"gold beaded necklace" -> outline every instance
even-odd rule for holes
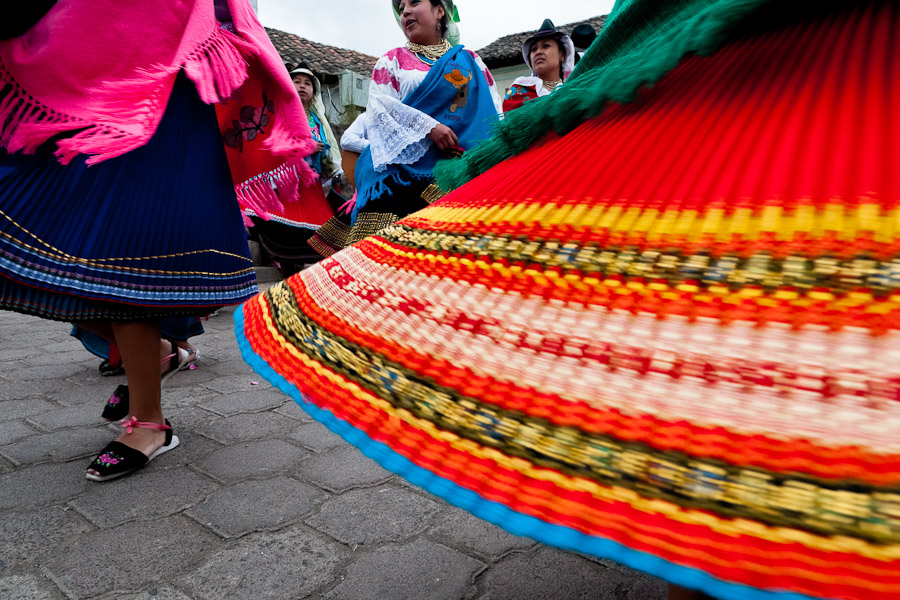
[[[554,81],[544,81],[543,83],[543,87],[549,91],[553,91],[561,82],[561,80],[558,80]]]
[[[408,41],[407,43],[407,47],[410,51],[433,61],[440,59],[452,47],[447,39],[443,39],[441,43],[437,45],[423,45]]]

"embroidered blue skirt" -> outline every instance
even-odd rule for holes
[[[56,161],[49,143],[35,155],[10,154],[0,149],[0,308],[66,321],[99,320],[141,320],[205,314],[219,306],[240,303],[257,292],[254,270],[213,106],[202,104],[191,81],[180,74],[158,130],[147,145],[120,157],[87,167],[84,156],[63,167]]]

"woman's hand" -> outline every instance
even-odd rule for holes
[[[316,152],[314,153],[320,153],[324,151],[325,145],[323,142],[316,142]]]
[[[441,151],[446,151],[459,145],[457,136],[450,128],[442,124],[437,124],[427,136]]]

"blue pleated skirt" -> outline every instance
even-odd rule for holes
[[[202,104],[192,83],[182,74],[178,79],[159,128],[148,144],[123,156],[88,167],[83,156],[64,166],[57,163],[49,143],[35,155],[10,154],[0,149],[0,307],[59,320],[138,320],[205,314],[220,306],[239,303],[257,293],[255,274],[213,106]]]
[[[199,317],[173,317],[159,320],[161,337],[167,340],[184,341],[203,334],[205,330]],[[108,360],[110,356],[110,346],[109,342],[92,332],[75,325],[72,329],[70,335],[81,341],[86,350],[99,357]]]

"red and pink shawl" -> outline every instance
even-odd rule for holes
[[[235,33],[223,29],[216,19],[213,0],[68,0],[58,3],[23,36],[0,42],[0,148],[31,153],[52,137],[64,133],[73,134],[58,141],[57,157],[64,165],[80,154],[89,155],[88,165],[122,155],[147,143],[158,127],[178,73],[183,69],[205,103],[217,103],[217,115],[239,201],[263,214],[281,209],[281,200],[296,201],[299,182],[310,183],[316,175],[302,159],[315,149],[303,108],[281,60],[247,0],[227,0]]]

